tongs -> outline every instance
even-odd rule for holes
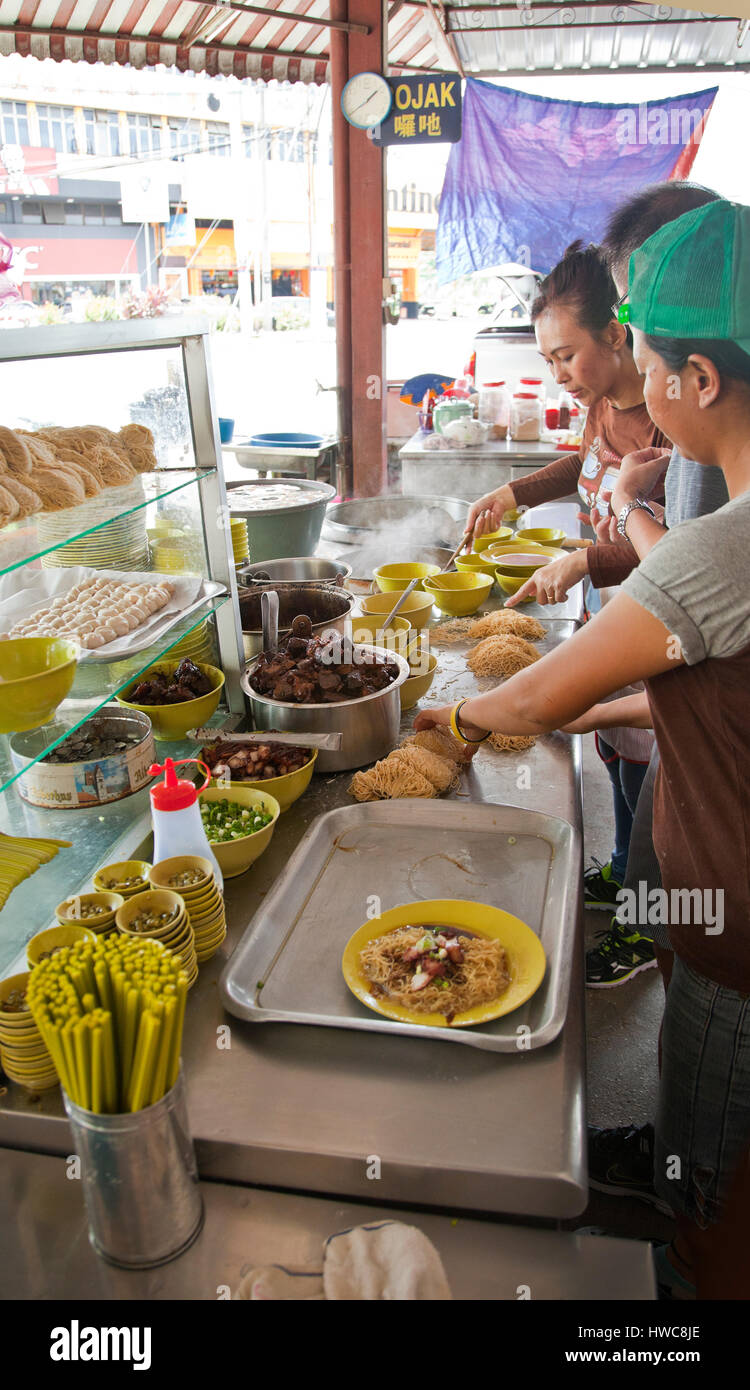
[[[385,631],[399,612],[406,599],[412,592],[420,581],[419,576],[411,581],[405,590],[401,593],[397,602],[382,624],[382,630]],[[472,530],[467,530],[463,535],[458,545],[438,573],[443,574],[448,570],[472,534]]]
[[[276,743],[290,746],[311,747],[327,751],[339,751],[344,737],[341,731],[326,733],[284,732],[279,731],[225,732],[209,727],[199,727],[188,731],[187,737],[203,744],[212,745],[222,742],[237,744],[249,744]]]

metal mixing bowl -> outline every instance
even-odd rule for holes
[[[294,557],[255,563],[247,562],[236,570],[239,585],[253,588],[262,585],[275,588],[291,585],[301,585],[340,584],[352,574],[351,566],[345,563],[312,556],[308,557]],[[261,580],[258,576],[264,574],[268,576],[268,580]]]
[[[319,636],[325,631],[333,629],[344,635],[351,635],[351,612],[357,600],[345,590],[329,586],[269,584],[261,586],[243,587],[238,591],[245,657],[249,660],[259,655],[263,648],[261,609],[261,594],[268,589],[277,590],[279,598],[279,637],[288,634],[295,616],[302,614],[311,617],[314,636]]]

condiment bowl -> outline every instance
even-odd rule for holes
[[[57,920],[60,926],[76,925],[85,927],[97,934],[110,929],[114,922],[116,913],[126,900],[120,894],[109,891],[97,891],[72,896],[57,906],[56,911]],[[103,907],[107,909],[105,913],[92,915],[90,909],[94,907]]]
[[[413,579],[418,578],[417,590],[424,588],[424,579],[439,573],[441,569],[438,565],[420,562],[402,562],[383,565],[373,571],[373,575],[378,588],[385,593],[396,592],[404,589]]]
[[[26,948],[27,960],[30,970],[38,964],[42,955],[47,952],[71,945],[81,940],[93,942],[96,934],[94,930],[79,924],[66,924],[44,930],[36,934],[28,943]]]
[[[6,1011],[6,1002],[11,994],[17,990],[26,990],[31,973],[27,971],[6,978],[0,981],[0,1042],[26,1033],[39,1032],[29,1008],[19,1011]]]
[[[527,576],[515,576],[506,575],[497,569],[496,576],[498,584],[504,593],[509,597],[516,594],[519,590],[526,582]],[[533,601],[533,595],[529,595],[520,601],[524,603]]]
[[[104,867],[97,871],[93,878],[94,887],[98,892],[107,891],[118,893],[125,901],[137,894],[144,891],[148,888],[151,865],[144,861],[122,861]],[[114,889],[110,887],[110,881],[114,879],[119,885],[124,879],[140,876],[142,881],[129,887],[119,886]]]
[[[184,902],[177,893],[162,889],[152,889],[138,894],[119,908],[115,918],[118,931],[125,934],[148,937],[161,940],[172,935],[181,924],[186,914]],[[174,917],[162,926],[142,932],[133,930],[132,923],[145,912],[168,913],[175,913]]]
[[[401,707],[403,711],[409,710],[427,693],[433,682],[438,663],[436,653],[428,653],[427,658],[429,669],[424,673],[416,674],[407,679],[405,683],[400,687]]]
[[[199,802],[233,801],[247,807],[264,806],[273,813],[273,820],[262,829],[236,840],[228,841],[209,841],[211,848],[217,859],[224,878],[243,874],[268,846],[273,835],[280,812],[279,802],[265,790],[261,792],[244,784],[232,784],[229,791],[216,787],[209,787],[200,793]]]
[[[206,857],[196,855],[171,857],[157,863],[149,871],[148,878],[151,889],[161,889],[180,895],[187,905],[188,900],[201,895],[211,888],[214,882],[214,867]],[[202,879],[194,884],[182,886],[171,884],[170,879],[187,871],[201,871]]]
[[[420,629],[427,623],[431,615],[433,598],[431,594],[415,590],[406,598],[398,616],[406,616],[414,629]],[[363,598],[360,605],[363,613],[367,615],[379,615],[386,616],[392,611],[397,597],[391,593],[381,593],[374,595],[369,595]],[[403,583],[401,591],[407,586]],[[357,619],[352,619],[353,625]]]
[[[491,577],[494,582],[496,561],[488,557],[484,552],[480,554],[465,554],[456,558],[456,570],[460,573],[468,573],[483,574]]]
[[[40,637],[12,638],[0,642],[0,734],[23,732],[48,722],[71,689],[79,656],[77,644],[65,638]]]
[[[218,707],[225,680],[224,673],[214,666],[204,663],[196,663],[200,671],[211,679],[213,687],[209,692],[193,699],[174,704],[158,705],[143,705],[132,702],[127,697],[137,686],[142,678],[161,672],[167,675],[173,675],[180,663],[176,662],[157,663],[122,693],[116,697],[119,704],[147,715],[151,721],[155,738],[162,740],[178,740],[184,738],[190,729],[207,723]]]

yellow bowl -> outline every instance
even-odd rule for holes
[[[413,630],[409,618],[399,614],[392,620],[387,629],[382,629],[382,616],[362,614],[352,619],[352,639],[355,644],[364,644],[380,646],[402,651],[408,640],[406,634]]]
[[[397,617],[406,616],[414,629],[421,629],[430,619],[433,600],[432,594],[414,590],[406,599]],[[362,599],[360,604],[363,614],[388,616],[394,606],[396,599],[393,593],[381,593],[376,595],[370,595]],[[355,624],[357,620],[353,618],[351,623]]]
[[[492,588],[493,579],[482,574],[456,573],[458,574],[441,576],[441,583],[449,580],[462,582],[439,587],[431,580],[426,582],[426,592],[431,593],[435,603],[441,611],[453,616],[466,616],[475,612],[487,598]]]
[[[215,884],[210,892],[199,898],[190,900],[185,903],[190,920],[194,923],[202,917],[216,912],[223,907],[223,898],[218,888]]]
[[[566,539],[566,532],[560,528],[533,527],[526,529],[519,528],[516,532],[517,541],[531,540],[542,545],[557,545]]]
[[[497,558],[497,571],[514,576],[521,574],[526,578],[531,577],[537,569],[557,559],[565,558],[566,553],[557,549],[538,547],[537,551],[530,547],[527,553],[519,549],[515,554],[512,552]],[[538,560],[522,559],[525,554],[529,557],[536,554],[539,556]]]
[[[126,901],[140,892],[147,890],[149,883],[149,872],[152,866],[144,861],[122,861],[104,867],[96,872],[93,878],[93,883],[96,890],[100,892],[115,892]],[[117,882],[140,875],[143,882],[127,887],[109,888],[110,879]]]
[[[315,748],[310,759],[296,771],[272,778],[238,782],[232,781],[230,788],[225,788],[223,794],[233,800],[235,788],[246,788],[260,792],[267,792],[278,803],[281,812],[286,811],[306,790],[312,778],[318,753]],[[273,735],[268,737],[272,741]]]
[[[233,801],[248,807],[264,806],[273,813],[273,820],[261,830],[236,840],[221,842],[208,841],[225,878],[237,876],[245,872],[256,859],[265,851],[273,835],[280,812],[279,802],[265,791],[265,785],[262,792],[246,785],[233,783],[230,790],[213,787],[206,788],[199,796],[199,802]]]
[[[496,562],[491,559],[485,558],[485,554],[471,554],[457,557],[455,563],[458,573],[471,573],[488,575],[494,580]]]
[[[119,704],[147,715],[151,720],[155,739],[178,740],[185,737],[189,729],[205,724],[218,707],[225,678],[223,672],[210,664],[196,663],[200,671],[211,678],[214,687],[208,693],[191,700],[176,704],[160,705],[145,705],[133,703],[126,698],[128,691],[116,697]],[[139,682],[160,671],[172,675],[180,663],[174,661],[155,664],[128,688],[133,691]]]
[[[373,571],[373,575],[376,583],[381,592],[394,592],[402,590],[415,578],[419,579],[416,589],[423,589],[423,580],[440,572],[440,565],[417,562],[403,562],[403,563],[383,565]]]
[[[526,576],[513,576],[507,575],[498,570],[496,573],[497,582],[504,593],[509,597],[516,594],[526,581]],[[524,603],[533,601],[533,596],[529,595],[520,601]]]
[[[57,906],[56,915],[60,927],[74,926],[83,926],[96,933],[114,922],[116,912],[125,900],[120,894],[110,891],[99,891],[74,895]],[[105,914],[87,915],[86,908],[100,905],[108,910]]]
[[[31,972],[26,971],[6,978],[0,981],[0,1021],[3,1031],[6,1035],[35,1030],[38,1034],[38,1029],[31,1013],[28,1009],[18,1012],[5,1012],[5,1000],[15,990],[26,990]]]
[[[485,1022],[512,1012],[532,996],[543,980],[546,966],[544,949],[535,933],[520,919],[494,906],[462,900],[432,900],[400,905],[368,921],[355,932],[347,944],[342,959],[342,969],[347,985],[361,1002],[371,1009],[392,1019],[434,1027],[462,1027]],[[359,955],[366,942],[402,927],[429,924],[463,928],[477,935],[499,941],[506,951],[510,982],[506,990],[495,999],[458,1014],[449,1026],[444,1015],[420,1013],[388,1000],[387,996],[374,996],[370,982],[361,970]]]
[[[539,542],[529,541],[524,543],[518,539],[518,534],[517,532],[515,538],[507,542],[495,543],[488,547],[486,553],[486,559],[496,559],[510,553],[514,552],[518,553],[527,550],[532,551],[543,549]]]
[[[400,687],[401,710],[405,711],[410,709],[427,693],[433,682],[438,663],[437,656],[433,653],[429,653],[428,658],[429,669],[424,673],[415,675],[407,679]]]
[[[151,888],[167,890],[181,896],[187,904],[188,898],[204,893],[212,888],[214,880],[214,867],[208,859],[202,856],[176,856],[165,859],[156,864],[149,870],[148,879]],[[182,888],[170,883],[169,879],[186,870],[199,870],[203,876],[199,882]]]
[[[28,964],[31,971],[38,964],[42,954],[55,949],[72,945],[78,941],[95,941],[95,932],[86,927],[79,924],[68,924],[50,928],[38,933],[28,942],[26,950]]]
[[[72,687],[80,651],[76,643],[62,638],[29,637],[0,640],[0,733],[24,732],[49,722]]]
[[[517,522],[522,514],[518,509],[510,509],[503,514],[503,523],[505,524]]]
[[[163,889],[148,889],[136,895],[118,908],[115,918],[118,931],[124,934],[159,939],[172,936],[176,929],[183,927],[186,914],[184,902],[177,892]],[[176,912],[174,918],[162,926],[146,932],[139,932],[132,929],[131,924],[143,911]]]
[[[511,538],[513,534],[513,528],[510,526],[502,526],[494,531],[485,533],[481,536],[475,538],[473,542],[473,552],[479,554],[483,551],[490,545],[494,543],[501,543]]]

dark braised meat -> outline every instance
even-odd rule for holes
[[[255,744],[245,744],[222,741],[216,745],[202,748],[201,758],[216,777],[225,777],[232,781],[253,781],[286,775],[296,771],[311,759],[311,750],[272,742]]]
[[[359,698],[387,688],[399,675],[399,665],[353,646],[351,641],[336,634],[326,640],[312,636],[312,624],[307,616],[299,615],[293,620],[291,632],[275,653],[261,653],[252,676],[252,686],[259,694],[294,703],[332,703]]]
[[[195,699],[213,689],[212,679],[205,674],[190,659],[184,658],[172,676],[159,671],[149,674],[124,697],[131,703],[142,705],[163,705],[179,703]]]

